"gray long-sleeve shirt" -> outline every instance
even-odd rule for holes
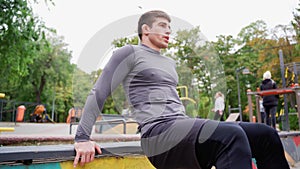
[[[118,85],[122,83],[125,91],[126,96],[133,109],[133,115],[139,124],[140,126],[151,125],[163,120],[171,118],[180,117],[186,118],[184,107],[177,93],[176,87],[178,82],[178,76],[176,72],[176,66],[175,61],[170,58],[160,55],[160,53],[144,45],[134,46],[136,45],[127,45],[115,51],[103,71],[87,98],[84,108],[84,112],[79,124],[75,139],[76,142],[89,140],[92,128],[98,116],[101,112],[106,99]]]

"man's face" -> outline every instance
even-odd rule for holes
[[[167,48],[168,46],[169,38],[170,32],[171,34],[170,24],[168,20],[164,18],[156,18],[156,20],[152,25],[152,27],[149,27],[149,31],[148,31],[145,33],[153,47],[157,49]]]

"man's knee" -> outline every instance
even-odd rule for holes
[[[267,125],[263,125],[264,129],[265,130],[261,130],[265,132],[261,133],[261,136],[269,140],[271,143],[276,144],[281,144],[281,141],[277,131],[272,127]]]
[[[257,130],[255,131],[265,137],[267,136],[271,138],[278,137],[278,134],[276,130],[272,127],[271,126],[260,123],[253,123],[253,125],[257,125],[256,129],[257,127]]]
[[[234,125],[230,128],[230,133],[232,138],[233,137],[240,140],[247,140],[247,136],[242,128],[238,125]]]
[[[249,138],[250,143],[251,143],[256,146],[264,144],[271,144],[269,143],[276,144],[281,144],[281,141],[277,132],[275,129],[268,125],[267,125],[260,123],[240,123],[241,127],[243,128],[246,133],[248,138]]]
[[[230,144],[238,144],[242,146],[245,145],[249,144],[248,138],[245,132],[242,127],[237,124],[238,123],[224,122],[208,121],[203,127],[198,137],[198,143],[203,143],[207,141],[207,140],[216,141],[221,143],[225,145]]]
[[[250,158],[251,158],[251,152],[248,138],[245,132],[242,127],[235,123],[234,124],[230,124],[225,122],[222,126],[220,123],[219,128],[220,126],[220,131],[224,133],[221,136],[224,141],[223,142],[227,150],[225,151],[230,152],[231,152],[235,154],[239,154],[242,156],[246,156]]]
[[[235,123],[222,122],[224,123],[220,123],[219,127],[219,131],[221,132],[223,137],[228,140],[232,142],[241,142],[243,144],[248,144],[247,136],[244,131],[242,127],[241,127]]]
[[[218,127],[220,122],[218,121],[212,120],[210,120],[206,122],[203,126],[200,133],[199,134],[198,139],[198,143],[203,143],[209,139],[211,138],[211,137],[215,132]]]

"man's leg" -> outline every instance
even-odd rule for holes
[[[266,124],[270,126],[271,126],[270,117],[270,107],[269,106],[265,106],[266,120]]]
[[[264,123],[265,123],[265,115],[266,117],[265,112],[261,112],[261,122]]]
[[[274,106],[270,108],[271,120],[271,124],[274,129],[276,129],[276,116],[277,106]]]
[[[258,168],[265,169],[289,169],[289,166],[284,154],[284,150],[279,136],[276,130],[269,126],[259,123],[251,123],[243,122],[238,124],[240,124],[240,125],[244,130],[248,138],[250,145],[253,157],[255,158],[257,162]]]
[[[218,109],[215,113],[214,120],[218,120],[219,122],[220,118],[220,115]]]
[[[212,121],[208,121],[202,128],[199,135],[199,139],[196,145],[196,152],[198,160],[200,164],[203,169],[210,169],[212,165],[215,165],[217,169],[251,169],[251,152],[249,144],[247,137],[245,133],[241,127],[235,123],[223,122]]]

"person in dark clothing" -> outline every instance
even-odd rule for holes
[[[265,110],[263,104],[263,99],[261,96],[259,99],[260,110],[261,118],[261,122],[264,123],[265,123],[266,119],[265,121],[266,116],[265,113],[266,115]]]
[[[273,127],[275,130],[276,128],[276,115],[278,103],[279,96],[277,95],[269,95],[267,96],[263,96],[263,105],[265,110],[266,118],[266,124]],[[270,71],[266,71],[263,76],[263,80],[260,86],[260,91],[267,90],[277,89],[277,85],[275,81],[272,79],[271,78],[271,73]]]
[[[137,45],[127,45],[116,50],[111,57],[87,98],[84,108],[84,113],[79,123],[75,137],[75,146],[76,156],[73,162],[75,168],[78,163],[82,165],[94,160],[95,151],[101,154],[101,149],[95,142],[90,140],[91,131],[98,115],[102,111],[105,100],[118,85],[122,83],[126,96],[127,100],[131,107],[132,115],[139,124],[139,130],[141,134],[141,147],[144,153],[156,169],[211,169],[212,165],[219,169],[252,169],[251,157],[256,159],[258,167],[262,169],[290,169],[284,154],[284,150],[281,141],[277,132],[269,126],[263,124],[244,122],[237,123],[233,122],[221,122],[212,120],[197,118],[191,118],[186,115],[184,106],[180,99],[176,88],[178,84],[178,75],[176,71],[176,63],[172,58],[161,55],[161,49],[167,48],[171,31],[170,24],[171,20],[169,15],[162,11],[154,10],[145,13],[141,16],[138,22],[138,31],[141,44]]]

